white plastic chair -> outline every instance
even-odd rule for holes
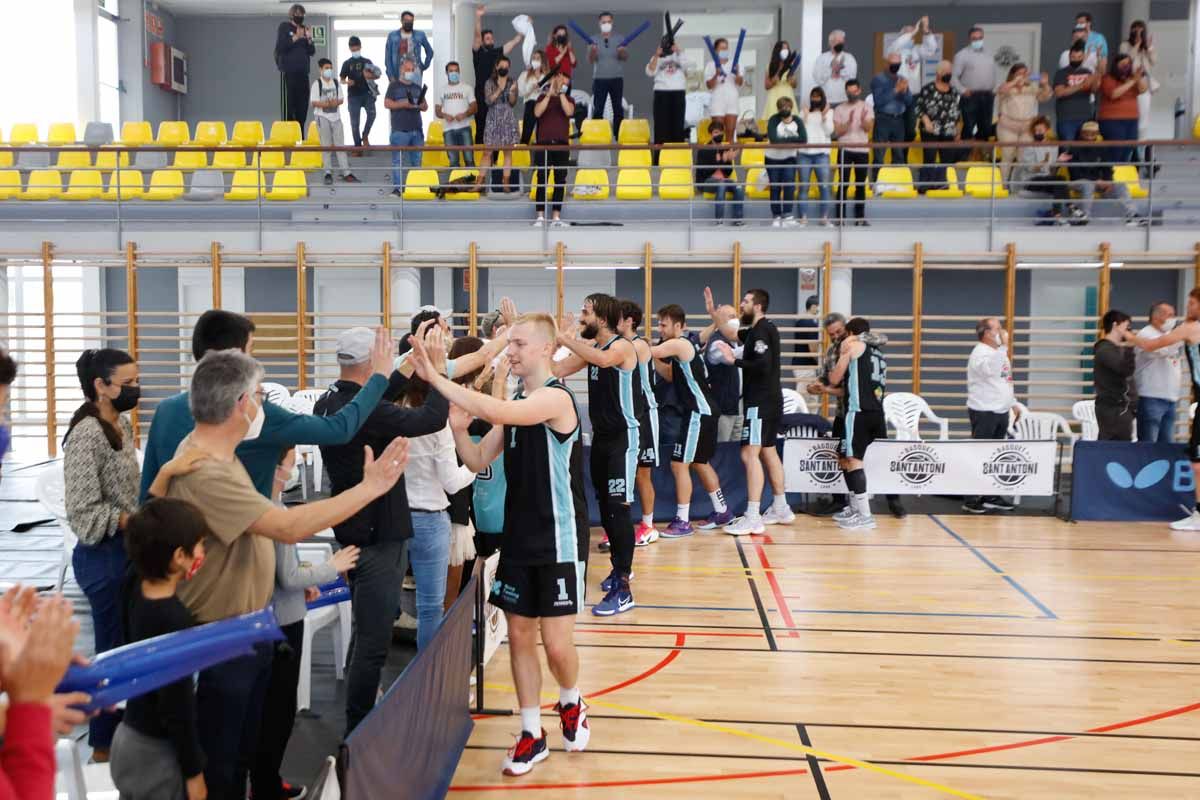
[[[60,460],[48,468],[38,477],[35,487],[36,498],[56,518],[63,535],[63,546],[61,555],[57,581],[53,591],[61,591],[65,583],[65,575],[71,563],[73,551],[78,541],[77,537],[71,529],[67,521],[67,513],[65,505],[65,492],[64,465]]]
[[[900,392],[886,395],[883,400],[885,419],[895,430],[897,440],[908,441],[920,441],[919,427],[922,417],[939,426],[939,440],[947,440],[949,436],[948,428],[949,424],[948,420],[938,417],[923,398],[916,394]]]
[[[70,738],[58,738],[55,744],[57,782],[64,789],[67,800],[88,800],[88,790],[84,772],[82,759],[76,741]]]
[[[809,410],[806,402],[803,396],[795,390],[785,388],[782,390],[783,400],[783,414],[808,414]]]
[[[297,464],[301,471],[301,480],[302,498],[308,500],[307,476],[311,467],[314,491],[317,495],[322,491],[323,461],[319,447],[314,445],[298,445],[296,448]],[[313,414],[316,401],[325,394],[325,390],[317,389],[306,389],[295,392],[286,403],[287,408],[297,414]]]
[[[311,708],[312,648],[316,631],[333,624],[333,637],[335,672],[337,680],[343,680],[351,633],[352,621],[350,602],[344,602],[308,611],[304,619],[302,657],[297,692],[297,707],[301,710]],[[297,544],[300,560],[316,564],[323,563],[332,557],[332,546],[324,543]]]
[[[291,395],[288,389],[281,384],[268,382],[261,383],[265,398],[274,404],[282,406],[286,404]]]
[[[1072,414],[1075,420],[1079,421],[1081,425],[1081,439],[1085,441],[1096,441],[1099,433],[1094,400],[1082,400],[1075,403],[1072,408]]]
[[[1010,433],[1014,439],[1026,441],[1036,441],[1057,440],[1060,434],[1068,439],[1069,445],[1073,446],[1080,436],[1072,431],[1068,422],[1063,416],[1049,412],[1039,412],[1031,411],[1023,405],[1018,403],[1013,407],[1020,410],[1020,417],[1010,425]]]

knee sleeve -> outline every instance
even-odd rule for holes
[[[865,494],[867,490],[867,484],[864,470],[860,468],[843,473],[847,487],[852,494]]]

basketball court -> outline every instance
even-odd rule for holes
[[[594,735],[586,752],[567,754],[561,748],[554,679],[546,672],[543,720],[553,755],[525,778],[504,778],[498,766],[520,727],[515,717],[480,717],[454,778],[453,796],[570,796],[770,798],[1090,798],[1094,796],[1200,798],[1197,676],[1200,672],[1200,534],[1174,534],[1163,524],[1071,524],[1052,518],[914,514],[903,520],[880,517],[877,531],[848,535],[827,518],[798,516],[795,525],[768,527],[768,535],[737,538],[711,531],[638,549],[635,559],[637,609],[606,620],[584,613],[577,624],[581,677]],[[504,645],[485,671],[488,707],[516,707]],[[608,568],[607,554],[596,553],[594,537],[590,556],[589,607]]]

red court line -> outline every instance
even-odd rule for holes
[[[756,542],[753,546],[758,556],[760,563],[766,570],[766,578],[775,597],[777,607],[786,628],[796,627],[783,593],[761,543]],[[785,633],[790,638],[798,638],[799,634],[794,629]]]

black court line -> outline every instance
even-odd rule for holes
[[[747,579],[767,642],[771,651],[778,651],[778,647],[754,578],[750,573],[750,567],[740,538],[735,537],[735,544],[742,565],[747,571]]]
[[[806,754],[810,772],[813,778],[820,800],[832,800],[820,766],[820,762],[816,756],[811,754]],[[796,727],[801,743],[807,747],[814,747],[803,723],[797,723]]]
[[[689,644],[682,649],[693,651],[760,653],[775,652],[782,654],[807,654],[884,657],[947,659],[968,659],[1045,662],[1118,664],[1162,666],[1189,666],[1200,667],[1200,661],[1169,661],[1066,657],[1040,657],[1001,655],[864,651],[849,651],[818,649],[776,649],[732,647],[693,646]],[[675,645],[595,644],[577,642],[576,647],[589,648],[673,650],[679,648]]]
[[[1200,549],[1153,548],[1062,547],[986,544],[975,544],[977,549],[990,549],[1042,551],[1123,552],[1136,553],[1140,552],[1153,553],[1186,553],[1200,555]],[[895,549],[905,548],[928,549],[960,549],[959,545],[880,543],[831,542],[784,542],[774,541],[769,543],[763,542],[757,543],[770,547],[833,547]]]

